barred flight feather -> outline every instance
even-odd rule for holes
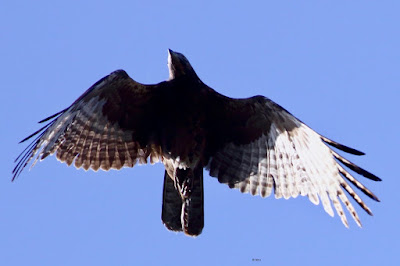
[[[211,176],[216,176],[221,183],[226,183],[232,188],[237,188],[243,193],[249,193],[266,197],[270,195],[273,187],[275,198],[295,198],[299,195],[308,196],[311,202],[317,205],[321,202],[324,209],[330,216],[335,216],[331,203],[345,226],[348,227],[348,223],[340,201],[345,205],[348,211],[355,221],[361,228],[361,222],[353,206],[343,192],[342,187],[367,213],[372,215],[371,211],[344,179],[344,177],[374,200],[379,200],[375,195],[346,171],[337,161],[341,162],[351,169],[372,179],[378,180],[378,178],[347,160],[328,147],[326,143],[354,154],[363,154],[358,151],[323,137],[282,109],[279,114],[280,118],[274,120],[267,135],[263,135],[249,144],[237,145],[230,143],[212,157],[208,165]],[[296,125],[291,128],[277,121],[289,121]],[[271,110],[270,102],[267,101],[267,109]]]
[[[67,109],[41,121],[42,122],[55,118],[41,129],[23,140],[23,142],[36,134],[40,134],[16,160],[20,160],[14,170],[13,180],[34,157],[35,157],[31,167],[35,165],[38,160],[43,160],[48,156],[54,154],[59,161],[64,162],[68,165],[74,164],[75,168],[91,169],[95,171],[99,169],[105,170],[114,169],[119,169],[123,167],[132,167],[138,160],[140,164],[147,163],[147,159],[150,154],[150,161],[155,162],[159,160],[160,152],[156,152],[157,148],[153,148],[151,151],[146,148],[141,148],[139,144],[132,139],[132,131],[126,130],[122,130],[117,123],[111,123],[110,120],[103,115],[103,110],[107,99],[101,98],[98,94],[86,101],[77,101]],[[97,83],[91,89],[99,89],[106,84],[107,78],[102,81]],[[108,78],[109,82],[117,77],[112,73]],[[90,93],[89,89],[84,95]]]

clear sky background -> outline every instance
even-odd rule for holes
[[[0,265],[184,265],[362,265],[399,265],[400,211],[399,177],[400,21],[400,1],[244,1],[236,3],[228,1],[121,1],[11,1],[0,1],[0,60],[1,94],[0,119],[2,152],[0,156]],[[167,56],[168,47],[185,54],[203,81],[223,94],[233,97],[247,97],[259,94],[269,97],[287,109],[321,134],[365,152],[365,157],[345,156],[382,178],[383,183],[358,178],[380,197],[381,204],[361,196],[374,212],[372,218],[355,205],[363,224],[362,230],[349,217],[350,229],[344,227],[337,215],[333,218],[326,214],[321,206],[315,206],[305,198],[286,200],[281,199],[254,197],[232,190],[205,174],[205,227],[198,239],[167,231],[161,222],[161,207],[163,168],[161,164],[107,172],[87,172],[66,166],[51,157],[22,174],[14,183],[10,182],[13,160],[26,147],[16,143],[40,127],[36,122],[68,106],[97,80],[115,70],[122,68],[135,80],[145,83],[155,83],[168,79]]]

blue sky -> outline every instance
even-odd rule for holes
[[[0,155],[0,261],[6,265],[147,265],[179,265],[189,261],[193,265],[391,265],[399,263],[400,229],[398,158],[400,125],[399,120],[400,21],[398,1],[246,1],[239,3],[228,1],[204,1],[197,3],[186,1],[93,1],[1,1],[0,6],[0,65],[2,94],[0,112],[3,151]],[[365,157],[345,156],[384,179],[380,183],[358,178],[382,200],[380,204],[362,196],[375,215],[371,217],[356,206],[363,224],[362,230],[351,220],[347,230],[336,215],[333,219],[326,214],[321,206],[315,206],[303,197],[289,200],[254,197],[232,190],[205,174],[205,227],[201,236],[195,239],[167,231],[160,221],[163,165],[145,166],[109,172],[87,172],[62,165],[53,156],[38,164],[30,171],[25,171],[14,183],[10,182],[14,159],[25,146],[16,143],[40,127],[36,122],[68,106],[90,86],[100,78],[119,68],[126,70],[133,79],[143,83],[156,83],[168,78],[167,61],[167,48],[184,53],[204,82],[224,94],[233,97],[248,97],[258,94],[267,96],[283,106],[321,134],[365,152]]]

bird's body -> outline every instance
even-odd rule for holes
[[[137,162],[141,163],[161,161],[165,166],[162,219],[168,229],[194,235],[200,234],[204,225],[203,186],[203,168],[210,170],[210,175],[218,178],[220,182],[254,195],[269,196],[273,190],[276,197],[290,198],[300,195],[307,196],[317,205],[320,199],[326,211],[333,216],[331,201],[346,227],[347,222],[340,203],[342,201],[360,226],[357,214],[345,195],[342,188],[365,210],[371,214],[370,210],[347,183],[346,179],[374,199],[379,199],[344,169],[337,160],[356,172],[374,180],[379,178],[348,161],[328,147],[327,143],[344,151],[358,155],[362,153],[332,141],[318,134],[281,107],[262,95],[244,99],[233,99],[220,94],[203,83],[197,76],[187,59],[181,54],[169,51],[170,80],[152,85],[145,85],[132,80],[124,70],[118,70],[103,78],[91,87],[68,108],[41,122],[55,118],[47,125],[27,138],[40,134],[21,156],[14,172],[13,180],[37,153],[40,160],[55,152],[58,159],[70,165],[74,163],[77,168],[108,170],[112,168],[133,167]]]

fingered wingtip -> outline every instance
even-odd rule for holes
[[[353,149],[353,154],[355,155],[362,156],[367,154],[363,152],[358,150]]]

